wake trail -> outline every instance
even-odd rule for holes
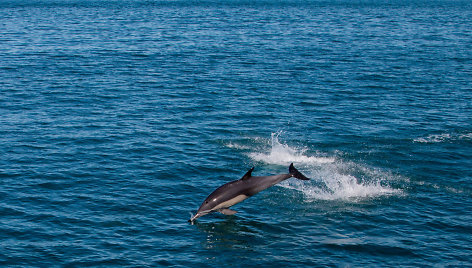
[[[306,201],[327,200],[334,200],[355,201],[367,198],[395,195],[402,194],[401,190],[391,187],[390,182],[397,180],[396,176],[373,168],[369,168],[361,164],[348,161],[335,157],[328,157],[324,155],[310,155],[308,148],[292,146],[279,141],[279,137],[282,132],[272,133],[270,140],[265,140],[270,146],[256,149],[245,153],[254,161],[261,162],[267,164],[284,166],[293,162],[297,166],[302,167],[306,176],[312,179],[311,181],[287,180],[277,185],[302,192],[305,197]],[[237,147],[232,144],[233,148]]]

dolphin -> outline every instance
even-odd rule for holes
[[[239,180],[232,181],[221,186],[214,191],[203,201],[196,214],[191,216],[189,220],[191,223],[200,217],[213,212],[219,212],[226,215],[232,215],[238,212],[235,211],[228,208],[280,182],[293,177],[302,180],[310,180],[306,177],[295,168],[292,162],[289,168],[289,174],[284,174],[269,176],[252,176],[251,174],[254,169],[254,166]]]

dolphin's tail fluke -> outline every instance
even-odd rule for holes
[[[300,172],[293,166],[293,163],[291,163],[291,165],[289,167],[289,172],[291,176],[301,180],[308,180],[310,179],[305,176]]]

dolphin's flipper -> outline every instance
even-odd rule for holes
[[[218,210],[221,213],[225,215],[233,215],[237,213],[238,212],[227,208],[222,209]]]
[[[241,180],[245,180],[251,177],[252,176],[251,174],[254,169],[254,167],[252,167],[241,179]]]
[[[308,178],[298,171],[293,165],[293,163],[291,163],[291,165],[289,167],[289,172],[291,176],[301,180],[309,180],[309,178]]]

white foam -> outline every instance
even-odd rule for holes
[[[248,154],[251,159],[269,164],[283,165],[287,165],[293,162],[309,177],[313,179],[310,181],[302,181],[293,179],[282,182],[279,186],[296,190],[303,193],[307,201],[324,200],[336,200],[355,201],[360,199],[397,194],[402,192],[389,186],[389,179],[395,179],[390,175],[378,170],[368,168],[362,165],[350,162],[345,162],[334,157],[323,157],[307,155],[308,150],[305,148],[298,148],[281,143],[278,138],[281,132],[271,134],[270,147],[267,152],[252,152]]]
[[[383,185],[380,180],[376,180],[369,182],[359,182],[355,176],[351,175],[345,175],[337,173],[332,173],[325,177],[317,178],[319,181],[311,184],[307,183],[303,184],[301,181],[290,180],[283,182],[280,186],[300,191],[305,195],[307,201],[326,200],[333,200],[356,201],[367,198],[391,195],[401,193],[399,190]]]

